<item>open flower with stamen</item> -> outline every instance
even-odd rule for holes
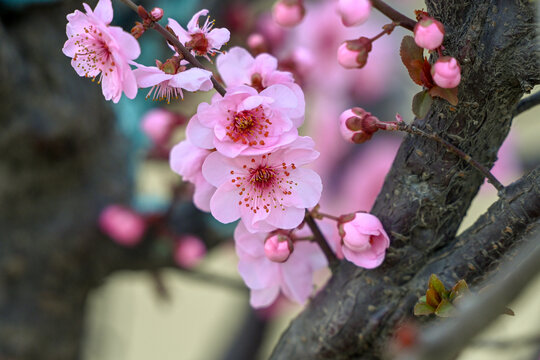
[[[222,53],[219,50],[225,43],[229,41],[230,33],[228,29],[224,28],[220,28],[212,29],[215,20],[210,21],[208,16],[202,27],[199,24],[199,17],[207,15],[209,11],[204,9],[194,15],[187,25],[187,31],[173,19],[169,18],[168,21],[168,25],[175,33],[182,44],[191,49],[193,54],[199,56],[203,56],[209,60],[208,55],[214,56],[217,53]]]
[[[172,99],[183,98],[182,88],[188,91],[196,91],[200,90],[205,91],[211,90],[213,86],[210,79],[213,74],[209,71],[195,67],[189,69],[185,66],[187,62],[181,61],[179,57],[175,56],[162,63],[156,59],[156,67],[150,67],[138,64],[138,68],[134,72],[137,81],[137,85],[141,88],[152,87],[146,97],[155,100],[167,100],[167,104]]]
[[[239,258],[238,270],[244,281],[250,289],[250,303],[254,308],[267,307],[273,303],[281,292],[290,300],[303,304],[313,292],[313,272],[326,266],[327,262],[320,248],[315,244],[308,241],[295,242],[293,251],[285,262],[273,262],[265,254],[264,243],[269,234],[265,232],[253,234],[248,231],[243,222],[239,222],[234,234],[237,254]]]
[[[278,62],[276,58],[268,53],[260,54],[255,58],[245,49],[238,47],[233,47],[228,52],[217,57],[216,65],[219,73],[225,84],[229,87],[241,85],[248,85],[261,92],[272,85],[281,84],[286,86],[293,91],[299,105],[296,108],[296,113],[291,113],[290,115],[296,127],[300,127],[304,119],[305,102],[303,92],[300,87],[295,83],[292,73],[277,70]]]
[[[62,50],[65,55],[72,58],[71,64],[79,76],[83,76],[98,80],[102,87],[102,91],[106,100],[111,100],[116,103],[120,100],[123,91],[129,99],[133,99],[137,93],[137,85],[131,68],[129,64],[140,55],[140,48],[136,39],[119,27],[109,26],[113,16],[111,0],[100,0],[93,11],[86,3],[82,3],[87,14],[77,10],[67,16],[68,22],[66,29],[68,38]]]
[[[285,229],[293,229],[301,223],[305,214],[305,209],[316,205],[320,199],[322,188],[320,176],[312,170],[301,167],[316,159],[320,154],[313,149],[314,145],[313,140],[308,137],[299,137],[296,141],[271,153],[255,156],[239,156],[235,158],[228,158],[217,152],[211,153],[206,159],[202,167],[203,175],[208,182],[218,188],[210,200],[210,211],[217,220],[224,223],[229,223],[241,218],[249,232],[268,231],[276,228]]]
[[[199,105],[196,118],[191,120],[187,129],[187,133],[193,143],[198,146],[209,149],[216,148],[218,152],[228,157],[235,157],[239,155],[258,155],[273,151],[282,146],[292,143],[298,136],[298,132],[291,118],[291,114],[297,114],[299,106],[304,107],[303,103],[299,104],[293,91],[286,86],[278,84],[269,87],[259,93],[251,87],[244,85],[229,89],[224,97],[214,96],[211,105],[204,103]]]

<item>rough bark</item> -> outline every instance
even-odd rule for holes
[[[408,136],[403,143],[372,212],[379,217],[393,239],[384,264],[376,270],[365,271],[345,262],[341,264],[327,285],[292,323],[282,336],[272,355],[273,359],[304,359],[377,358],[381,356],[380,347],[400,317],[394,314],[409,293],[406,289],[412,278],[433,256],[434,252],[451,242],[472,200],[483,180],[479,173],[432,141]],[[473,2],[457,1],[427,1],[429,13],[444,23],[446,29],[445,54],[456,57],[462,65],[462,81],[459,88],[460,103],[455,108],[442,100],[436,100],[425,119],[415,119],[416,126],[438,133],[490,169],[495,160],[498,149],[509,131],[512,113],[520,97],[538,82],[539,71],[535,38],[534,6],[526,1],[502,1],[486,0]],[[479,266],[480,273],[488,269]]]

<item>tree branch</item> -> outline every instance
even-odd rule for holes
[[[372,4],[374,8],[375,8],[394,22],[400,26],[412,31],[413,31],[415,24],[416,26],[416,21],[402,14],[381,0],[372,0]]]
[[[539,91],[521,100],[520,101],[513,114],[514,118],[515,117],[528,110],[540,104],[540,91]]]

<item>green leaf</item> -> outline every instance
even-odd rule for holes
[[[429,315],[434,313],[435,311],[435,309],[431,306],[424,302],[419,302],[415,305],[414,310],[414,315],[417,316]]]
[[[448,294],[443,284],[438,277],[434,274],[433,273],[430,277],[429,282],[428,284],[429,288],[434,290],[438,293],[441,298],[447,298]]]
[[[423,62],[424,62],[423,53],[423,49],[419,47],[416,44],[412,36],[405,36],[402,40],[400,48],[400,55],[403,63],[407,69],[412,80],[419,85],[423,85],[421,78]]]
[[[442,98],[448,101],[451,105],[456,106],[458,103],[458,90],[456,86],[456,88],[448,89],[441,88],[437,86],[435,86],[430,89],[429,90],[429,94],[434,97],[437,97]]]
[[[426,116],[430,108],[433,101],[432,97],[429,94],[427,90],[423,90],[415,95],[413,98],[412,107],[413,112],[417,118],[422,119]]]
[[[452,316],[455,309],[453,305],[447,300],[443,299],[435,310],[435,314],[440,317],[448,317]]]
[[[441,298],[437,292],[433,289],[432,290],[431,288],[426,291],[426,303],[434,307],[437,307],[442,299]]]
[[[463,278],[454,285],[452,289],[450,294],[449,299],[452,302],[459,297],[463,297],[462,296],[470,293],[470,291],[466,282]]]

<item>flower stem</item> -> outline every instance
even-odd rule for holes
[[[416,26],[416,21],[410,18],[399,12],[381,0],[371,0],[373,7],[380,11],[380,12],[386,16],[398,25],[411,31],[413,31],[415,24]]]
[[[412,134],[422,136],[433,140],[439,143],[444,146],[448,150],[456,155],[465,161],[470,165],[479,171],[497,190],[500,194],[504,190],[504,186],[496,179],[492,173],[481,164],[469,155],[464,152],[452,144],[447,141],[443,139],[438,135],[434,133],[428,133],[418,128],[413,125],[409,125],[404,122],[397,122],[397,130],[406,132]]]
[[[330,269],[334,272],[336,268],[339,263],[338,259],[330,247],[324,236],[309,211],[306,210],[305,220],[307,225],[311,230],[313,234],[315,240],[325,255],[328,261]]]
[[[183,55],[184,59],[194,66],[202,69],[207,70],[191,53],[178,39],[178,38],[158,23],[152,20],[151,21],[151,27],[159,33],[169,42],[175,47],[177,51]],[[211,76],[211,81],[214,87],[218,93],[224,96],[226,92],[225,88],[216,80],[214,76]],[[120,0],[136,12],[139,13],[139,6],[130,0]]]

